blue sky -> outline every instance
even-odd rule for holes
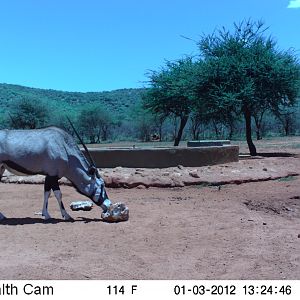
[[[164,64],[164,60],[175,60],[186,54],[197,54],[197,47],[195,43],[180,36],[186,36],[197,41],[202,33],[209,34],[219,27],[231,28],[232,24],[246,18],[261,19],[270,27],[268,33],[275,37],[281,49],[295,48],[300,51],[300,0],[146,0],[6,0],[0,0],[0,82],[23,85],[32,87],[73,91],[100,91],[127,88],[143,87],[147,79],[145,75],[149,69],[155,70]]]

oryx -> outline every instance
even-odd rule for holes
[[[89,162],[81,151],[72,136],[63,130],[56,127],[48,127],[43,129],[19,130],[0,130],[0,162],[1,165],[0,180],[4,171],[3,166],[13,173],[30,175],[39,174],[45,175],[44,194],[44,201],[42,211],[42,216],[46,219],[51,218],[48,212],[48,200],[52,189],[59,204],[62,216],[66,220],[73,220],[66,211],[62,202],[62,195],[59,186],[58,180],[64,176],[71,182],[78,192],[90,198],[94,203],[102,208],[105,213],[111,204],[104,187],[104,182],[99,173],[85,145],[83,145],[89,159]],[[6,218],[0,213],[0,220]]]

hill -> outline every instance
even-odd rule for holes
[[[49,108],[59,113],[67,112],[70,114],[76,115],[85,105],[94,104],[98,104],[103,105],[103,108],[110,112],[118,118],[123,119],[127,119],[127,116],[130,110],[141,102],[142,93],[146,90],[144,89],[123,89],[111,91],[97,92],[69,92],[45,89],[32,88],[18,85],[6,84],[0,83],[0,119],[3,119],[11,106],[15,101],[23,98],[34,99],[45,102]]]

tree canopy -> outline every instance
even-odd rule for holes
[[[279,51],[273,38],[265,35],[267,29],[262,21],[254,22],[248,19],[236,24],[235,22],[233,32],[223,28],[211,34],[203,35],[198,43],[200,53],[198,59],[187,58],[178,60],[174,62],[167,62],[165,67],[159,71],[150,73],[150,88],[145,99],[145,106],[155,113],[172,114],[180,118],[181,122],[174,145],[178,145],[185,125],[190,115],[194,115],[192,120],[199,123],[199,118],[216,123],[220,122],[232,129],[236,120],[243,116],[245,121],[246,137],[251,155],[256,155],[256,148],[252,140],[252,129],[251,122],[254,117],[258,128],[260,125],[263,114],[268,110],[278,114],[286,107],[294,105],[299,91],[299,80],[300,76],[298,59],[293,51]]]
[[[216,111],[220,110],[220,116],[228,116],[232,113],[237,115],[241,114],[245,117],[246,133],[246,137],[251,155],[256,155],[256,149],[252,141],[251,122],[251,118],[267,110],[271,110],[277,113],[283,107],[294,105],[296,100],[299,88],[299,65],[296,55],[291,51],[281,51],[277,49],[275,41],[270,37],[265,37],[264,34],[266,30],[262,22],[253,22],[249,20],[234,25],[234,32],[232,33],[224,28],[216,33],[202,37],[199,43],[199,47],[203,61],[205,62],[205,71],[206,77],[205,92],[201,86],[197,94],[201,95],[205,94],[208,101],[208,106],[212,106]]]
[[[175,139],[174,146],[178,146],[179,142],[180,142],[183,130],[188,120],[190,114],[194,106],[195,98],[193,83],[193,79],[196,74],[195,71],[196,71],[194,63],[191,57],[187,57],[173,62],[167,61],[165,66],[159,72],[153,71],[152,72],[149,77],[151,86],[144,98],[144,107],[152,111],[153,113],[168,116],[172,115],[178,117],[180,120],[180,125]]]
[[[49,117],[49,111],[45,104],[37,99],[33,98],[24,98],[15,101],[12,106],[12,110],[9,114],[9,118],[10,127],[14,128],[29,129],[33,129],[43,127],[46,123]]]

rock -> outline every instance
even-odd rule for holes
[[[102,213],[101,216],[103,220],[103,221],[111,223],[112,222],[116,222],[127,221],[129,218],[129,210],[127,206],[125,204],[121,203],[115,203],[110,206],[107,211]]]
[[[123,167],[119,166],[115,168],[114,168],[113,172],[119,172],[123,170]]]
[[[138,175],[142,175],[143,177],[143,172],[139,171],[135,171],[134,175],[135,174]]]
[[[189,172],[189,175],[194,178],[200,178],[200,175],[199,175],[197,170],[193,170]]]
[[[172,175],[176,177],[178,177],[182,176],[182,174],[178,172],[174,172]]]
[[[253,160],[241,160],[232,164],[222,165],[191,167],[188,168],[181,165],[167,168],[157,168],[153,169],[147,168],[133,168],[121,167],[101,169],[100,174],[104,181],[107,187],[147,188],[152,186],[157,187],[175,187],[202,184],[220,185],[221,184],[240,184],[255,181],[276,180],[280,178],[289,178],[289,176],[295,176],[299,175],[299,161],[292,158],[286,159],[284,165],[277,159],[268,159],[263,161]],[[15,176],[6,170],[2,178],[1,182],[10,183],[20,183],[43,184],[46,177],[41,175],[31,176]],[[65,177],[59,180],[59,184],[72,185]],[[300,199],[300,195],[296,193],[290,198],[294,201]],[[287,183],[286,187],[290,186]]]
[[[141,184],[136,187],[138,189],[144,189],[148,188],[144,185]]]

